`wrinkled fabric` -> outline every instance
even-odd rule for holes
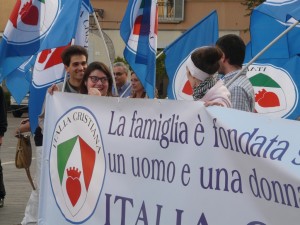
[[[224,86],[224,82],[221,80],[219,80],[212,88],[207,91],[207,92],[201,100],[205,102],[211,101],[212,102],[216,102],[220,104],[225,107],[231,107],[230,93],[228,89]]]

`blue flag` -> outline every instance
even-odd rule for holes
[[[121,36],[124,41],[126,45],[124,52],[124,57],[131,67],[136,74],[143,85],[145,90],[150,99],[155,97],[156,68],[157,37],[158,22],[157,5],[157,1],[137,0],[129,0],[127,8],[121,24],[120,31]]]
[[[299,43],[300,33],[299,26],[294,28],[273,45],[254,63],[248,67],[247,75],[254,88],[255,94],[255,109],[258,113],[265,114],[272,117],[279,117],[292,119],[296,119],[300,114],[299,96],[300,78],[300,58],[298,54],[300,53],[300,47]],[[245,63],[249,62],[253,58],[265,47],[294,22],[296,18],[299,18],[299,13],[300,1],[268,1],[255,8],[251,16],[250,30],[251,40],[247,46],[246,52]]]
[[[9,18],[9,20],[4,31],[3,38],[0,45],[0,67],[2,71],[0,79],[1,80],[11,73],[32,56],[43,50],[65,45],[70,42],[70,39],[75,35],[78,18],[82,0],[34,0],[30,1],[24,0],[18,0]]]
[[[272,41],[283,32],[296,21],[295,19],[299,19],[300,15],[300,9],[299,11],[300,4],[299,0],[287,1],[267,1],[255,8],[252,13],[251,18],[250,24],[252,48],[252,52],[255,56],[258,53]],[[298,25],[280,39],[265,52],[259,59],[270,58],[288,58],[292,56],[300,53],[299,50],[300,45],[299,40],[300,26]]]
[[[41,113],[42,107],[44,100],[48,87],[55,83],[62,82],[64,79],[65,72],[61,57],[62,51],[71,44],[71,39],[75,37],[74,44],[83,46],[87,48],[88,46],[87,30],[89,27],[89,16],[93,11],[92,7],[89,0],[82,0],[80,8],[80,11],[78,11],[78,20],[72,22],[74,23],[76,32],[65,45],[61,46],[55,46],[55,48],[45,49],[37,54],[36,59],[34,63],[32,79],[30,86],[29,109],[29,116],[31,125],[32,133],[38,125],[38,117]]]
[[[14,98],[18,104],[20,104],[25,96],[29,91],[30,84],[32,79],[32,72],[31,70],[33,66],[35,60],[35,56],[33,56],[26,61],[19,67],[10,73],[6,78],[6,85],[8,89],[9,89],[11,94]]]
[[[192,99],[192,88],[189,83],[186,76],[186,71],[185,62],[193,50],[199,47],[204,46],[210,46],[214,45],[218,38],[218,19],[217,12],[213,11],[206,17],[184,33],[177,39],[163,50],[166,55],[165,64],[167,72],[169,78],[168,93],[168,98],[173,99]]]

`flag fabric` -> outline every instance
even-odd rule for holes
[[[79,16],[76,28],[76,33],[70,38],[69,42],[62,46],[57,46],[54,48],[44,50],[38,53],[34,65],[32,79],[30,86],[29,111],[29,116],[31,123],[31,127],[33,133],[38,124],[38,117],[41,112],[45,97],[48,87],[55,83],[62,82],[64,79],[65,72],[64,71],[64,66],[60,55],[64,49],[72,44],[80,45],[88,48],[89,15],[94,11],[91,5],[89,0],[82,0],[80,11],[78,13]],[[75,37],[73,42],[70,40]],[[72,22],[76,24],[76,21]]]
[[[250,27],[251,32],[252,52],[255,56],[258,53],[266,46],[295,22],[298,17],[299,21],[300,13],[300,0],[287,1],[285,0],[279,1],[270,0],[263,3],[254,9],[251,15]],[[259,59],[278,58],[288,58],[296,54],[299,54],[300,44],[298,40],[300,31],[300,24],[291,30],[268,49]]]
[[[32,79],[32,72],[31,70],[35,61],[36,56],[32,56],[20,66],[9,74],[6,78],[6,85],[8,89],[9,89],[11,94],[14,98],[16,100],[17,104],[21,104],[22,101],[25,96],[29,91],[30,84]]]
[[[36,60],[34,64],[32,75],[32,80],[30,83],[29,109],[29,118],[30,118],[32,133],[38,125],[38,116],[40,115],[44,101],[47,90],[49,86],[57,82],[63,81],[64,67],[61,59],[60,54],[66,47],[70,45],[69,43],[68,45],[51,49],[47,49],[42,51],[37,55]]]
[[[216,11],[212,11],[211,13],[188,30],[172,43],[163,50],[166,56],[165,61],[166,70],[169,78],[168,93],[168,98],[170,99],[187,100],[192,99],[192,89],[187,79],[186,75],[186,71],[185,62],[194,49],[203,46],[209,46],[214,45],[218,38],[218,16]]]
[[[299,0],[267,0],[254,9],[255,11],[259,11],[266,14],[267,15],[269,15],[276,19],[280,21],[285,22],[287,17],[287,14],[289,14],[300,6],[299,4]]]
[[[300,78],[300,45],[297,40],[300,38],[300,27],[296,26],[273,45],[252,64],[248,68],[247,75],[254,88],[255,94],[255,110],[259,113],[267,115],[271,117],[279,117],[291,119],[296,119],[300,114],[299,96]],[[250,29],[251,39],[247,46],[246,51],[245,63],[249,62],[255,56],[272,41],[299,18],[300,1],[296,0],[292,1],[267,1],[254,9],[251,15]]]
[[[158,24],[157,1],[137,0],[129,0],[127,8],[120,27],[120,34],[122,38],[126,45],[123,53],[126,60],[139,78],[145,89],[149,98],[154,98],[155,94],[156,70],[157,35]]]
[[[77,22],[79,17],[79,12],[82,0],[46,0],[17,0],[16,4],[10,16],[3,34],[3,38],[0,45],[0,56],[1,80],[16,69],[33,55],[43,50],[65,45],[70,42],[70,39],[75,36]]]

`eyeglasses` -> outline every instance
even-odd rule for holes
[[[116,76],[120,76],[124,74],[124,72],[117,72],[113,74]]]
[[[109,80],[108,79],[107,77],[101,77],[93,76],[89,76],[90,80],[91,78],[92,83],[97,83],[100,79],[101,83],[105,83]]]

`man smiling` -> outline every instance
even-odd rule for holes
[[[61,57],[66,71],[70,76],[66,83],[65,87],[64,92],[79,93],[80,93],[80,89],[85,70],[87,67],[88,54],[86,49],[85,48],[81,46],[74,45],[65,49],[62,53]],[[59,90],[63,89],[62,88],[63,83],[61,83],[57,85]],[[49,89],[54,88],[55,91],[56,90],[55,85]]]
[[[72,45],[67,48],[62,52],[61,56],[65,69],[69,76],[64,88],[64,92],[75,93],[80,93],[80,90],[84,74],[87,67],[88,53],[84,47],[76,45]],[[38,219],[39,188],[39,176],[36,176],[36,190],[33,190],[26,206],[25,213],[24,217],[20,225],[25,225],[34,223],[37,223]],[[37,165],[36,166],[37,170],[36,174],[40,174],[42,153],[42,139],[40,144],[36,146],[36,161]],[[39,118],[39,128],[38,126],[35,133],[35,137],[37,137],[37,131],[39,130],[38,136],[39,134],[42,138],[42,132],[45,113],[45,109],[44,106],[42,112]],[[57,84],[53,84],[48,90],[48,92],[53,94],[54,91],[62,90],[63,86],[63,82]]]

